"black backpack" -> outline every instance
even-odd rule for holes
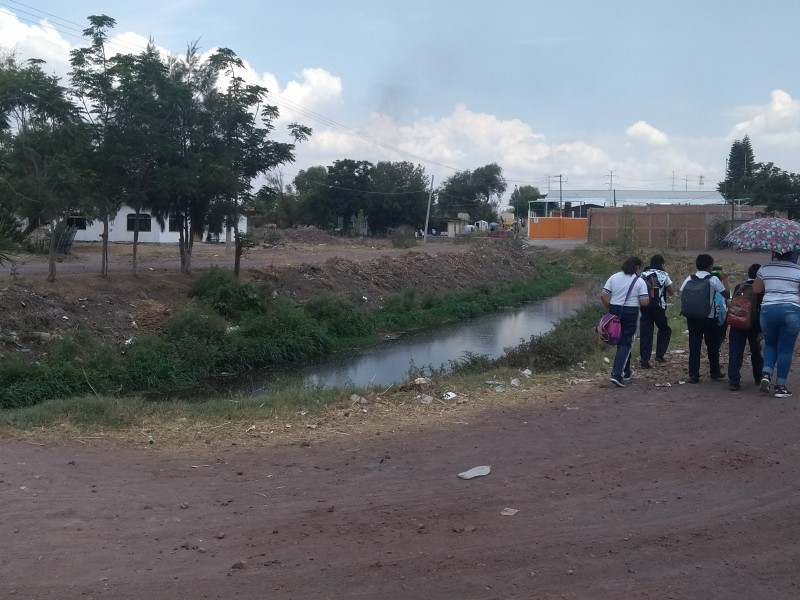
[[[693,274],[683,287],[681,291],[681,315],[690,318],[708,318],[712,308],[711,297],[711,274],[704,278],[700,278]]]

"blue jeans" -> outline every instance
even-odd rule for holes
[[[611,374],[612,377],[621,381],[626,376],[630,376],[631,372],[630,359],[633,340],[636,332],[639,318],[639,307],[625,307],[618,305],[609,305],[609,312],[620,317],[621,327],[621,338],[617,348]]]
[[[800,329],[800,307],[790,304],[771,304],[762,306],[760,318],[761,328],[764,334],[765,347],[764,352],[764,373],[771,374],[777,363],[777,376],[775,381],[776,385],[785,385],[791,365],[794,348]]]

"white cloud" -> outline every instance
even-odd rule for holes
[[[626,129],[626,135],[633,139],[641,141],[651,145],[659,146],[668,144],[669,140],[667,135],[643,120],[640,120],[635,123]]]
[[[28,25],[20,21],[6,9],[0,8],[0,44],[3,50],[14,52],[19,63],[34,58],[43,60],[47,62],[46,72],[54,72],[62,77],[68,70],[68,55],[71,45],[63,39],[56,29],[43,20],[37,24]]]
[[[761,145],[783,147],[800,147],[800,101],[792,98],[790,94],[780,89],[771,92],[770,100],[767,104],[753,107],[740,107],[737,112],[745,114],[747,118],[735,125],[728,139],[738,139],[748,134],[755,145]]]

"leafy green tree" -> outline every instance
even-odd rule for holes
[[[83,167],[82,159],[87,141],[76,110],[56,77],[45,74],[40,60],[30,60],[24,68],[7,61],[0,68],[0,122],[3,128],[0,150],[2,157],[0,180],[2,184],[4,199],[15,213],[33,222],[50,224],[50,235],[48,282],[56,279],[56,246],[67,217],[76,208],[80,198]]]
[[[748,181],[748,192],[750,196],[750,203],[760,205],[766,205],[769,212],[781,212],[785,211],[790,219],[800,218],[800,175],[788,172],[777,167],[772,163],[760,163],[755,166],[754,171]]]
[[[327,205],[328,183],[328,175],[327,168],[323,166],[313,166],[304,170],[300,170],[293,180],[293,184],[296,191],[297,213],[297,224],[311,224],[327,229],[332,229],[336,226],[337,218],[335,210]]]
[[[521,219],[525,219],[527,215],[529,203],[543,197],[538,187],[529,185],[523,185],[518,187],[516,186],[511,194],[509,202],[510,206],[514,209],[515,218]]]
[[[471,220],[494,220],[497,216],[497,204],[507,188],[506,180],[503,176],[501,166],[493,163],[474,170],[459,172],[447,179],[440,187],[437,193],[437,210],[440,217],[454,217],[459,213],[469,213]]]
[[[169,141],[168,130],[164,125],[165,115],[170,113],[167,72],[159,54],[151,41],[144,52],[137,55],[125,54],[115,56],[112,62],[111,72],[115,82],[114,106],[117,117],[109,129],[109,137],[113,139],[122,176],[120,193],[124,203],[134,209],[132,267],[134,277],[138,272],[138,242],[140,230],[140,215],[144,210],[153,213],[160,227],[165,227],[165,211],[162,207],[167,196],[160,190],[159,174],[167,154]]]
[[[70,52],[72,93],[82,107],[82,114],[91,132],[91,144],[86,157],[88,172],[83,183],[83,194],[93,199],[91,217],[98,217],[103,225],[101,263],[101,276],[106,277],[108,273],[108,239],[110,219],[116,215],[122,205],[121,186],[123,175],[119,153],[114,143],[112,128],[118,115],[116,100],[117,91],[106,46],[110,31],[117,24],[114,19],[105,15],[88,16],[90,25],[82,33],[91,41],[88,46],[79,48]]]
[[[756,166],[752,146],[748,135],[741,140],[735,140],[732,145],[727,162],[725,180],[718,184],[717,189],[729,203],[735,199],[748,197],[748,188],[747,184]]]
[[[212,140],[209,146],[212,151],[208,171],[216,173],[217,194],[215,207],[224,220],[227,228],[234,231],[236,243],[234,274],[238,276],[245,237],[238,231],[238,224],[243,208],[251,197],[252,181],[258,176],[280,165],[293,162],[295,144],[307,139],[312,130],[294,122],[287,127],[295,143],[282,143],[269,139],[279,112],[277,107],[265,103],[267,89],[257,85],[247,84],[235,71],[244,67],[243,63],[229,48],[218,49],[208,60],[216,71],[225,73],[228,83],[224,92],[212,91],[208,96],[207,102],[214,127]]]
[[[402,226],[417,227],[424,223],[429,194],[428,183],[424,168],[408,162],[380,162],[370,171],[370,190],[366,198],[366,206],[365,211],[368,217],[371,230],[375,232],[386,231],[391,228]]]
[[[327,168],[327,189],[320,207],[322,214],[329,218],[329,222],[335,223],[339,216],[344,217],[346,223],[366,209],[366,197],[370,189],[370,177],[374,166],[369,161],[358,161],[350,159],[342,159]]]

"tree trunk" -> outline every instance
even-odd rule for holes
[[[53,221],[50,225],[50,238],[48,258],[48,272],[47,281],[53,283],[56,279],[56,256],[55,258],[57,242],[58,221]]]
[[[109,229],[108,211],[107,210],[103,212],[102,218],[103,226],[103,231],[101,235],[101,243],[102,247],[101,258],[101,270],[100,275],[105,279],[108,275],[108,251]]]
[[[192,239],[193,234],[192,227],[187,218],[183,216],[179,239],[181,263],[181,274],[191,274],[191,261]]]
[[[133,239],[132,258],[132,268],[133,276],[136,277],[138,276],[138,249],[139,227],[139,211],[137,210],[135,214],[134,233]]]
[[[234,276],[238,279],[240,272],[240,268],[241,258],[243,251],[243,243],[240,237],[237,234],[235,241],[235,251],[234,272]]]

